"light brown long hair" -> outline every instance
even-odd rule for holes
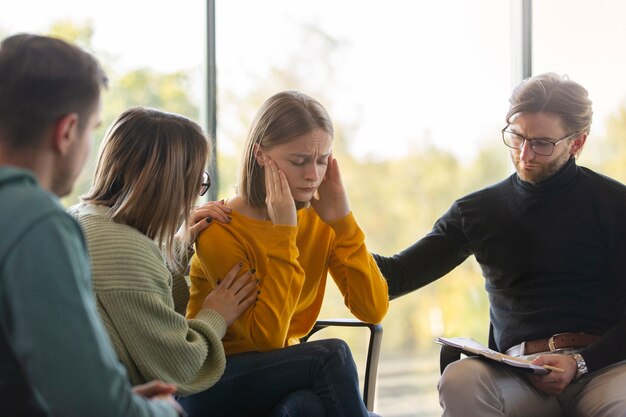
[[[207,138],[200,127],[194,122],[182,116],[144,108],[132,108],[120,115],[109,130],[102,144],[92,187],[82,198],[85,202],[111,207],[111,215],[113,220],[133,227],[158,243],[170,267],[178,267],[179,251],[186,250],[189,239],[188,235],[180,245],[175,245],[174,238],[181,223],[187,231],[192,210],[202,181],[201,176],[210,154]]]
[[[268,150],[280,144],[288,143],[295,138],[312,132],[317,129],[321,129],[333,137],[334,131],[331,120],[326,110],[318,101],[303,93],[296,91],[284,91],[274,95],[264,102],[254,119],[246,141],[240,167],[240,172],[237,189],[238,194],[252,207],[265,207],[266,192],[264,174],[264,168],[257,163],[255,153],[257,144],[262,150]]]

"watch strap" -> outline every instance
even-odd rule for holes
[[[570,355],[575,359],[577,367],[576,373],[574,377],[574,381],[577,381],[583,378],[588,372],[587,364],[581,354],[577,353],[574,353]]]

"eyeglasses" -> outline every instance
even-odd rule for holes
[[[206,194],[206,193],[209,189],[211,185],[211,180],[209,175],[207,171],[203,171],[202,176],[202,181],[201,186],[199,191],[199,195],[202,196]]]
[[[522,149],[526,141],[529,142],[532,150],[535,154],[543,156],[550,156],[554,151],[555,146],[561,142],[572,137],[579,132],[572,133],[558,140],[554,141],[547,139],[528,139],[521,135],[506,129],[510,126],[508,124],[502,131],[503,142],[507,147],[518,150]]]

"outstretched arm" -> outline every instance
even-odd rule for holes
[[[445,275],[465,260],[471,253],[469,243],[461,231],[462,219],[455,204],[438,220],[430,233],[399,253],[390,257],[374,254],[374,258],[389,286],[389,295],[391,299],[399,297],[422,287]]]

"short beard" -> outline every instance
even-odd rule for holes
[[[552,177],[561,170],[561,169],[569,160],[572,156],[567,153],[568,157],[564,159],[558,158],[545,165],[543,165],[539,171],[532,172],[528,176],[520,167],[520,162],[519,158],[516,159],[511,153],[511,158],[519,177],[524,181],[534,185],[538,184]]]

